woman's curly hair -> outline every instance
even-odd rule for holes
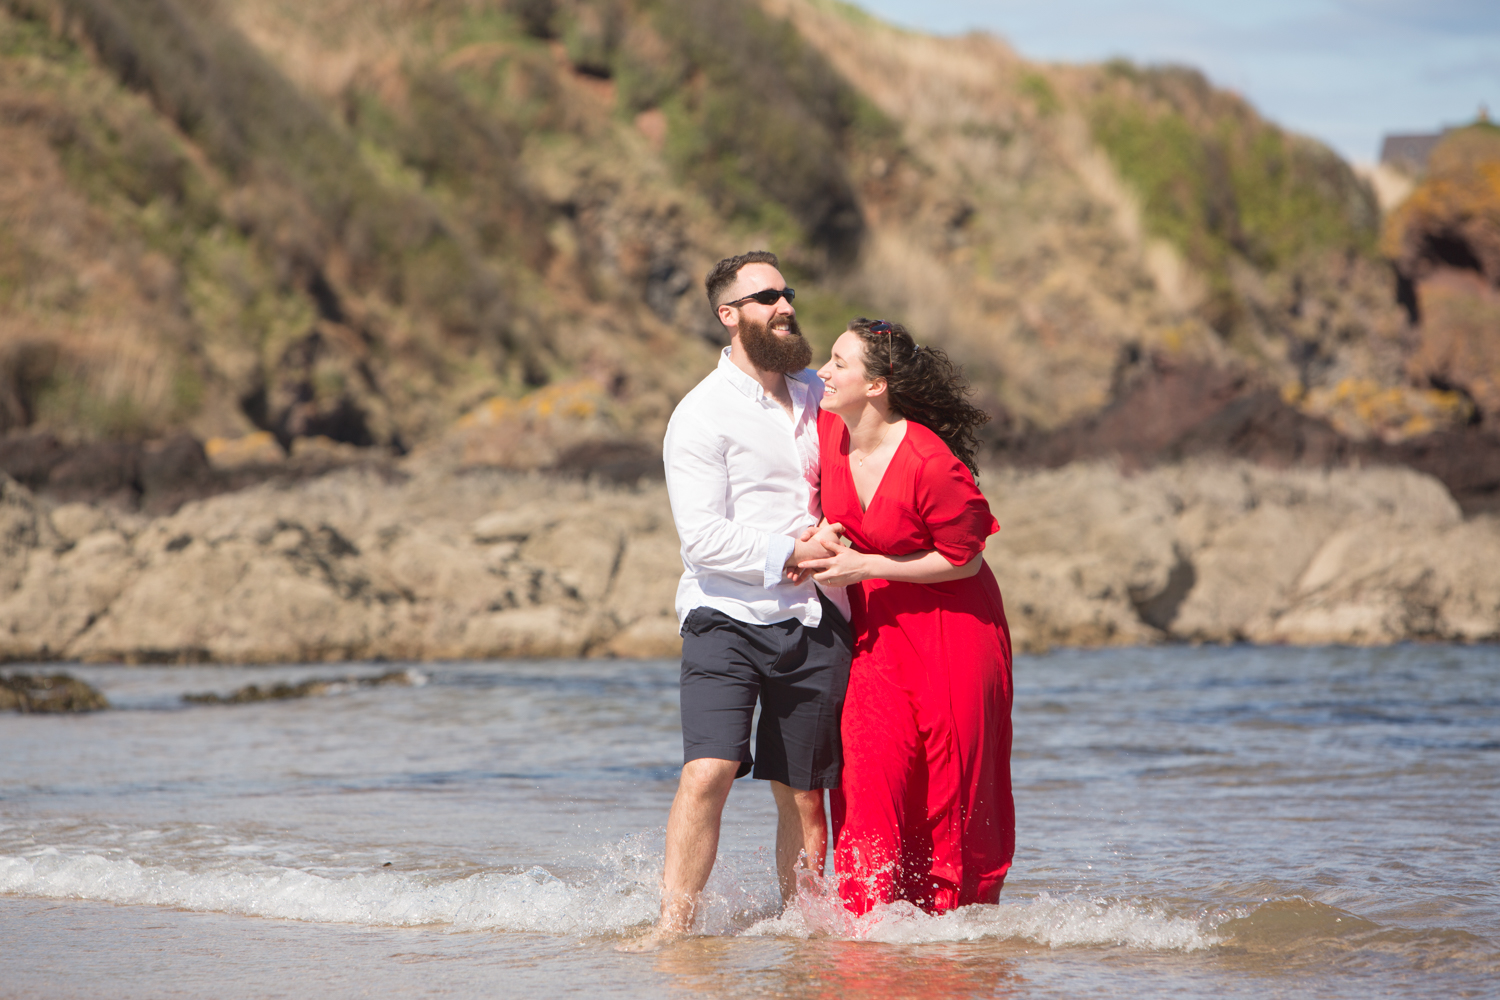
[[[958,367],[941,350],[917,345],[902,324],[859,317],[850,323],[847,329],[859,336],[864,348],[864,365],[867,378],[885,380],[891,409],[900,416],[923,425],[939,436],[954,454],[977,476],[975,458],[979,445],[975,429],[989,420],[989,415],[966,400],[970,390]]]

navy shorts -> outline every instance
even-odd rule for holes
[[[813,629],[794,619],[765,625],[742,622],[714,609],[698,606],[687,615],[682,630],[681,708],[685,762],[703,758],[742,761],[737,777],[753,772],[754,778],[779,781],[797,790],[838,788],[842,762],[840,720],[848,681],[851,655],[851,628],[838,611],[822,594],[822,621]],[[753,757],[750,750],[752,720],[757,698],[762,707]]]

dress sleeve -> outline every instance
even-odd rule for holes
[[[931,456],[925,461],[917,479],[915,494],[917,508],[933,541],[933,547],[954,565],[964,565],[984,550],[986,537],[999,531],[1000,527],[967,467],[944,448],[944,454]]]

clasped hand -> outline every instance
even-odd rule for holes
[[[842,524],[826,523],[806,529],[799,538],[787,567],[787,575],[790,580],[800,583],[810,578],[826,586],[846,586],[866,578],[862,571],[864,555],[853,549],[846,538]]]

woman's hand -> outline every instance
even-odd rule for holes
[[[799,562],[800,569],[812,572],[813,580],[825,586],[847,586],[871,578],[869,570],[869,556],[845,545],[840,541],[827,557]]]
[[[849,543],[843,537],[843,527],[840,523],[829,524],[826,519],[816,526],[810,526],[800,535],[784,569],[786,579],[791,583],[800,584],[812,576],[813,570],[802,567],[807,561],[833,554]]]

